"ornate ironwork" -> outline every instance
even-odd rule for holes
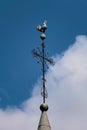
[[[39,25],[35,28],[39,31],[42,32],[41,36],[40,36],[42,40],[42,45],[41,43],[42,49],[41,51],[38,47],[38,50],[34,49],[33,48],[32,52],[34,56],[35,57],[39,57],[40,60],[42,64],[42,77],[43,85],[41,91],[41,95],[43,98],[43,103],[45,103],[45,99],[48,97],[47,90],[45,84],[46,81],[45,76],[45,65],[46,67],[47,63],[51,63],[49,64],[54,65],[55,64],[52,58],[47,58],[45,55],[45,45],[44,40],[46,37],[45,32],[47,28],[46,21],[45,21],[42,26]]]

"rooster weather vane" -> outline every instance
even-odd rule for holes
[[[41,95],[43,98],[43,103],[45,103],[45,100],[48,96],[47,90],[45,84],[46,81],[45,76],[45,68],[47,65],[47,63],[51,63],[49,64],[54,65],[55,64],[52,58],[47,58],[47,56],[45,54],[45,45],[44,41],[46,37],[45,32],[47,28],[47,24],[46,26],[47,21],[44,21],[41,27],[41,25],[36,26],[36,29],[41,32],[41,36],[40,37],[42,40],[42,45],[41,43],[42,48],[42,52],[38,47],[38,50],[34,49],[33,48],[32,52],[34,56],[34,57],[38,57],[40,60],[42,64],[42,77],[43,85],[41,91]]]

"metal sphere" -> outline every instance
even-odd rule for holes
[[[48,109],[48,105],[44,103],[42,105],[41,103],[40,110],[43,111],[47,111]]]
[[[42,41],[43,40],[47,37],[46,36],[43,32],[40,37],[41,37]]]

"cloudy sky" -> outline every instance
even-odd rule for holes
[[[46,73],[47,82],[46,84],[48,92],[48,97],[47,102],[50,108],[48,112],[49,117],[51,126],[53,130],[59,129],[60,130],[78,130],[87,129],[87,19],[86,15],[87,9],[87,0],[67,0],[65,1],[61,0],[47,1],[21,0],[10,1],[12,0],[4,0],[0,2],[0,130],[26,130],[30,129],[32,130],[37,129],[38,123],[40,117],[40,113],[39,106],[42,102],[42,99],[40,95],[41,85],[41,65],[37,65],[37,60],[33,58],[32,53],[31,53],[33,49],[41,46],[40,33],[35,30],[36,24],[41,24],[46,18],[48,27],[46,34],[47,37],[45,41],[46,46],[46,50],[49,52],[48,56],[53,57],[55,61],[55,67],[50,67]]]

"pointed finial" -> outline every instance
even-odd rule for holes
[[[45,83],[46,81],[45,77],[45,73],[46,69],[45,71],[47,63],[52,64],[50,65],[54,65],[54,63],[53,59],[49,58],[51,59],[47,58],[45,51],[45,45],[44,40],[46,37],[45,32],[47,28],[47,21],[45,20],[42,25],[43,26],[40,25],[36,26],[36,29],[42,33],[40,37],[41,37],[42,41],[42,45],[41,43],[42,49],[40,50],[39,48],[39,53],[35,48],[32,52],[34,56],[39,58],[41,62],[42,66],[42,79],[43,83],[41,93],[42,98],[43,96],[43,103],[45,103],[45,99],[48,97],[48,93],[47,92]],[[41,110],[45,108],[45,107],[43,104],[41,108],[43,108]]]

